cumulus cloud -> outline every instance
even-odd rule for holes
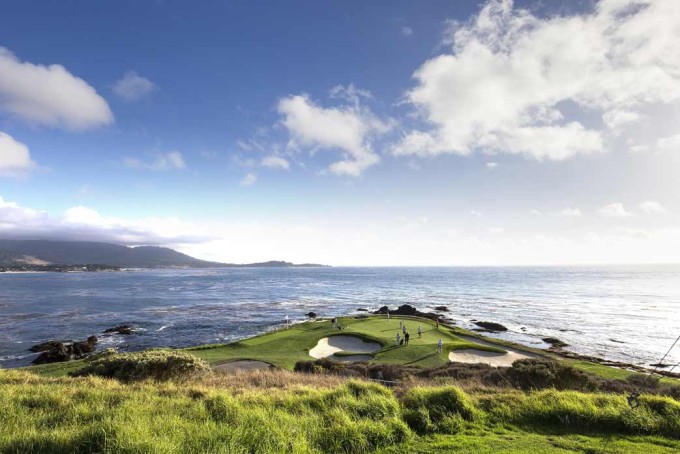
[[[257,175],[253,173],[249,173],[244,176],[244,177],[240,182],[240,186],[246,187],[251,186],[257,182]]]
[[[32,124],[72,130],[83,130],[113,123],[114,117],[106,101],[88,83],[72,74],[64,67],[56,64],[45,66],[21,61],[7,49],[0,47],[0,110],[13,117],[22,119]]]
[[[182,155],[179,151],[172,151],[170,152],[157,154],[154,160],[149,162],[133,157],[125,157],[123,161],[124,165],[131,168],[156,171],[179,170],[186,169],[186,164]]]
[[[347,88],[340,86],[331,90],[331,97],[346,101],[342,105],[335,107],[322,107],[305,95],[295,95],[280,99],[277,112],[283,117],[282,122],[290,136],[289,147],[295,149],[306,148],[313,152],[317,150],[340,150],[343,154],[343,159],[332,163],[329,168],[331,172],[341,175],[358,176],[366,169],[380,161],[380,156],[372,150],[372,138],[386,132],[392,127],[391,123],[380,120],[371,110],[362,104],[362,99],[371,96],[368,92],[357,89],[351,85]]]
[[[393,154],[426,156],[444,153],[469,154],[480,150],[492,153],[510,153],[541,160],[563,160],[579,154],[601,153],[609,150],[611,141],[627,126],[649,116],[655,105],[677,104],[680,99],[680,55],[677,44],[680,40],[680,3],[675,0],[602,0],[595,5],[593,11],[578,15],[539,18],[527,10],[515,8],[511,0],[489,0],[478,15],[465,23],[451,22],[445,41],[451,51],[428,60],[415,73],[416,86],[406,93],[405,99],[417,112],[424,125],[409,132],[393,147]],[[594,114],[601,116],[601,122],[583,120]]]
[[[632,216],[632,213],[628,212],[624,207],[622,203],[613,203],[604,206],[597,211],[602,216],[607,217],[611,217],[622,218]]]
[[[649,200],[651,201],[646,201],[640,204],[639,203],[639,207],[642,212],[646,214],[660,214],[667,213],[666,208],[658,202]]]
[[[31,169],[35,164],[31,159],[28,147],[24,144],[15,140],[15,139],[6,133],[0,132],[0,176],[18,176],[22,175]]]
[[[680,152],[680,134],[668,136],[657,139],[656,144],[656,151],[663,152],[674,153]],[[649,148],[643,145],[640,147],[643,147],[642,152]],[[634,149],[633,151],[638,151]]]
[[[563,209],[556,212],[552,213],[553,216],[558,217],[564,217],[571,218],[579,217],[583,216],[579,208],[576,208],[568,207]]]
[[[128,101],[136,101],[151,93],[156,87],[154,83],[148,79],[139,75],[134,71],[128,71],[113,85],[113,91],[115,94]]]
[[[410,36],[413,34],[413,30],[410,27],[406,26],[402,26],[400,30],[402,35],[405,36]]]
[[[269,168],[276,169],[289,170],[290,166],[289,162],[285,159],[279,156],[275,155],[270,155],[265,157],[261,161],[261,165]]]
[[[81,206],[73,207],[56,216],[47,212],[21,206],[14,202],[6,201],[0,196],[0,234],[3,238],[16,239],[50,239],[112,242],[129,245],[161,245],[199,243],[215,239],[211,234],[196,234],[201,230],[196,226],[190,226],[174,217],[130,219],[103,216],[95,210]]]
[[[492,170],[498,167],[498,163],[494,162],[488,162],[485,164],[488,169]]]

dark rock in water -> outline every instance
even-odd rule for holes
[[[554,348],[561,348],[570,345],[556,338],[552,337],[545,337],[547,338],[542,338],[543,341],[549,344]]]
[[[98,340],[96,336],[90,336],[84,341],[72,342],[50,341],[33,347],[45,348],[49,345],[49,349],[41,350],[43,352],[32,362],[35,364],[43,364],[68,361],[74,359],[79,359],[95,351]]]
[[[434,309],[441,312],[447,312],[450,310],[445,306],[436,306]]]
[[[54,348],[48,351],[45,351],[39,355],[36,359],[33,360],[33,364],[44,364],[58,362],[63,362],[72,359],[72,355],[70,353],[70,349],[63,343],[59,342]]]
[[[418,312],[416,308],[407,304],[401,306],[396,310],[391,312],[392,314],[399,315],[408,315],[413,316],[417,314]]]
[[[317,316],[318,315],[314,312],[311,311],[305,315],[308,317],[311,318],[316,318]]]
[[[70,341],[57,341],[52,340],[37,344],[28,349],[32,352],[44,352],[52,350],[57,349],[66,342],[72,342]]]
[[[112,328],[107,329],[103,332],[106,333],[116,333],[120,334],[127,335],[133,334],[133,331],[132,326],[128,325],[119,325],[119,326]]]
[[[98,340],[96,336],[89,336],[86,341],[74,342],[71,346],[71,351],[74,356],[81,357],[85,355],[94,351],[96,347]]]
[[[390,315],[415,316],[432,319],[432,320],[441,319],[441,315],[434,313],[426,313],[419,311],[414,307],[405,303],[404,305],[400,306],[395,310],[390,310],[387,306],[383,306],[378,310],[373,312],[373,314],[386,314],[389,312]]]
[[[609,339],[611,342],[620,343],[622,344],[626,342],[615,339],[611,338],[613,339]]]
[[[362,312],[368,312],[368,309],[364,308],[360,308],[358,309],[357,310],[357,311]]]
[[[478,326],[488,330],[498,332],[506,331],[509,329],[508,328],[498,323],[492,322],[482,321],[478,321],[474,323]]]
[[[519,328],[521,329],[521,331],[525,332],[528,330],[526,329],[528,328],[524,327]]]
[[[658,368],[666,368],[670,366],[669,364],[657,363],[652,363],[654,364],[650,364],[650,366]]]

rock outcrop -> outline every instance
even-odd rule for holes
[[[84,341],[70,342],[72,341],[50,341],[35,345],[30,350],[36,352],[43,352],[32,362],[35,364],[43,364],[68,361],[82,358],[95,351],[98,340],[97,336],[90,336]]]
[[[509,329],[508,328],[501,324],[493,322],[481,321],[475,321],[474,324],[484,329],[495,332],[501,332],[506,331]]]
[[[130,335],[134,333],[133,332],[132,326],[128,325],[124,324],[126,325],[120,325],[113,328],[106,329],[104,332],[105,334],[114,333],[126,335]]]

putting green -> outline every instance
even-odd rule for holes
[[[324,338],[336,335],[361,337],[364,341],[378,343],[382,348],[373,354],[373,362],[380,363],[406,364],[421,367],[430,367],[448,363],[448,352],[457,349],[474,349],[503,353],[503,348],[480,345],[456,336],[450,329],[442,326],[437,331],[432,320],[420,318],[391,316],[389,321],[385,316],[370,316],[366,318],[356,318],[346,317],[338,319],[341,330],[333,328],[330,321],[321,321],[304,323],[227,345],[198,347],[187,349],[193,354],[202,358],[215,365],[235,360],[258,360],[267,362],[286,369],[292,369],[297,361],[310,360],[309,352]],[[401,335],[400,322],[404,323],[410,335],[410,345],[395,346],[397,332]],[[442,354],[437,353],[437,344],[440,338],[444,344]],[[417,329],[420,324],[423,336],[418,338]]]

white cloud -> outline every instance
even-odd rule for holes
[[[477,217],[481,217],[484,215],[480,212],[475,210],[472,210],[469,212],[471,216]]]
[[[31,159],[28,147],[24,144],[15,140],[8,134],[0,132],[0,176],[21,176],[34,167],[34,163]]]
[[[265,156],[261,161],[261,165],[265,167],[276,169],[289,170],[290,166],[289,162],[285,159],[279,156],[275,155]]]
[[[380,161],[380,157],[372,149],[371,144],[373,137],[388,131],[391,126],[390,122],[381,121],[370,109],[361,105],[361,97],[367,97],[368,92],[356,89],[351,84],[348,88],[336,87],[331,91],[332,97],[345,99],[348,103],[338,107],[321,107],[305,95],[296,95],[281,99],[278,105],[278,113],[283,116],[282,123],[287,129],[291,138],[288,146],[296,150],[302,147],[312,150],[339,150],[343,152],[343,159],[330,165],[329,171],[341,175],[358,176],[366,169]]]
[[[500,235],[504,233],[506,231],[501,227],[492,227],[488,229],[487,228],[487,232],[492,235]]]
[[[680,134],[664,137],[657,139],[656,144],[656,150],[660,152],[671,153],[676,153],[680,152]]]
[[[680,55],[677,44],[680,40],[680,2],[673,0],[603,0],[597,3],[592,12],[569,16],[559,15],[540,19],[527,10],[514,8],[512,0],[491,0],[486,2],[479,14],[466,23],[452,22],[444,43],[451,45],[451,52],[428,60],[413,74],[418,84],[406,94],[406,101],[411,104],[428,127],[411,130],[393,148],[393,154],[426,156],[446,153],[469,154],[478,150],[494,153],[507,153],[545,160],[562,160],[581,154],[608,152],[610,139],[618,135],[623,127],[650,115],[649,122],[655,122],[647,107],[680,102]],[[592,123],[586,127],[585,112],[602,115],[603,124]]]
[[[172,151],[170,152],[157,154],[154,160],[149,163],[138,158],[130,157],[125,157],[123,161],[124,165],[131,168],[156,171],[179,170],[185,169],[187,167],[182,154],[178,151]]]
[[[52,239],[94,241],[104,241],[132,245],[165,245],[203,242],[214,239],[213,235],[202,230],[200,226],[189,225],[173,217],[130,219],[102,216],[97,211],[87,207],[78,206],[67,209],[61,215],[53,216],[46,212],[20,206],[16,203],[7,201],[0,197],[0,234],[3,238],[16,239]]]
[[[251,186],[257,182],[257,175],[253,173],[249,173],[244,176],[244,178],[240,181],[240,185],[245,187],[250,186]]]
[[[604,113],[602,116],[604,122],[607,128],[618,133],[622,127],[635,123],[640,120],[641,116],[639,113],[627,110],[619,110],[615,109]]]
[[[154,91],[156,87],[154,83],[148,79],[139,75],[134,71],[128,71],[113,86],[113,91],[115,94],[128,101],[134,101],[138,100]]]
[[[638,205],[640,209],[643,213],[650,214],[660,214],[667,213],[666,208],[658,202],[649,200],[651,201],[646,201]]]
[[[106,101],[85,81],[73,75],[60,65],[43,66],[21,61],[8,50],[0,46],[0,110],[12,116],[26,121],[32,124],[72,130],[83,130],[113,123],[114,117]]]
[[[405,36],[410,36],[413,34],[413,30],[410,27],[406,26],[402,26],[400,30],[402,35]]]
[[[577,208],[568,207],[563,209],[556,212],[552,213],[553,216],[558,217],[570,217],[572,218],[577,217],[581,217],[582,215],[581,211]]]
[[[487,161],[486,166],[488,169],[492,170],[498,167],[498,163],[494,162],[488,162]]]
[[[604,206],[597,211],[601,216],[608,217],[615,217],[620,218],[632,216],[632,213],[626,211],[622,203],[613,203]]]

